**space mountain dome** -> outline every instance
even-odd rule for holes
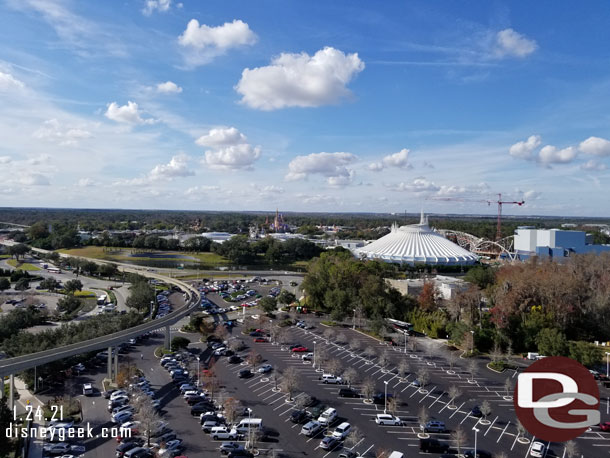
[[[355,251],[355,255],[362,259],[375,259],[387,262],[403,264],[456,265],[471,265],[478,261],[479,257],[442,236],[429,228],[427,218],[422,211],[420,224],[407,225],[398,227],[396,223],[392,225],[390,233],[371,243]]]

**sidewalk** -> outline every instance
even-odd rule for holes
[[[19,399],[15,403],[15,409],[18,414],[26,412],[26,406],[31,405],[34,410],[39,406],[42,407],[44,403],[27,389],[25,383],[20,379],[16,377],[14,380],[14,386],[15,392],[19,394]],[[29,458],[38,458],[43,456],[43,441],[39,438],[30,439],[30,447],[28,455]],[[42,425],[40,421],[34,418],[34,420],[31,425],[31,428],[35,428]]]

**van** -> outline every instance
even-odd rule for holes
[[[337,413],[336,409],[332,408],[328,408],[319,416],[318,421],[321,425],[326,426],[330,425],[334,421],[335,421],[337,417]]]
[[[335,428],[335,431],[333,431],[332,436],[339,440],[341,440],[345,439],[350,432],[351,430],[351,426],[348,422],[344,422]]]
[[[84,384],[83,385],[83,395],[88,396],[93,395],[93,387],[91,383],[86,383]]]
[[[304,425],[301,430],[301,434],[303,434],[306,436],[310,437],[314,436],[322,429],[322,425],[319,422],[315,421],[310,421]]]
[[[236,427],[238,433],[243,434],[247,433],[248,431],[259,430],[263,430],[262,419],[258,418],[246,418],[242,419]]]

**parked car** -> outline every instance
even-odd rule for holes
[[[296,423],[302,423],[309,420],[311,416],[307,411],[303,410],[296,410],[291,413],[290,418],[291,422]]]
[[[445,422],[435,420],[431,420],[426,423],[420,425],[420,429],[424,431],[426,433],[430,432],[437,433],[442,433],[446,432]]]
[[[475,406],[471,409],[470,416],[478,418],[482,417],[483,414],[482,413],[479,407],[480,406]]]
[[[293,352],[307,352],[309,351],[307,347],[299,346],[300,347],[296,347],[291,350]]]
[[[358,453],[351,450],[343,450],[338,456],[338,458],[359,458],[360,455]]]
[[[541,458],[541,457],[545,456],[546,448],[545,444],[539,441],[534,441],[532,444],[530,451],[530,456],[535,457]]]
[[[338,393],[339,397],[352,398],[354,398],[359,397],[359,393],[355,390],[351,388],[341,388]]]
[[[386,401],[386,398],[385,393],[381,392],[380,393],[376,393],[373,397],[373,403],[376,404],[380,405],[384,405]],[[388,402],[393,396],[393,393],[387,393],[387,398]]]
[[[202,429],[205,433],[210,433],[212,430],[212,428],[218,427],[223,425],[218,421],[216,420],[208,420],[203,423],[201,427]]]
[[[604,431],[610,431],[610,422],[604,422],[599,425],[601,430]]]
[[[231,364],[238,364],[242,362],[242,360],[239,356],[235,355],[229,357],[228,362]]]
[[[325,426],[329,426],[330,425],[336,420],[338,415],[336,409],[332,408],[328,408],[318,417],[318,421],[321,425]]]
[[[339,384],[343,383],[343,381],[341,377],[330,374],[323,374],[321,378],[323,383],[326,384]]]
[[[449,449],[449,445],[445,443],[440,442],[439,440],[432,438],[428,438],[426,439],[420,439],[419,443],[419,447],[420,451],[427,453],[446,453]]]
[[[327,450],[328,450],[332,449],[338,445],[339,441],[338,439],[333,436],[325,436],[320,443],[320,448]]]
[[[259,373],[265,373],[270,372],[273,368],[274,367],[270,364],[263,364],[258,370]]]
[[[306,436],[311,437],[315,436],[318,432],[322,430],[322,426],[319,422],[315,421],[310,421],[304,425],[301,430],[301,434],[305,435]]]
[[[464,453],[464,457],[466,458],[493,458],[493,455],[489,452],[483,450],[477,449],[476,453],[476,457],[473,450],[468,450]]]
[[[253,376],[253,374],[250,369],[243,369],[239,371],[238,376],[240,378],[248,378]]]
[[[397,426],[401,425],[402,422],[400,418],[396,416],[393,416],[389,414],[377,414],[375,420],[375,422],[379,425],[384,425]]]
[[[351,431],[351,427],[350,423],[346,422],[343,422],[336,427],[332,434],[332,436],[338,440],[342,440],[345,439],[350,432]]]
[[[213,427],[210,432],[210,436],[211,436],[213,440],[237,440],[239,435],[236,429],[229,429],[225,426],[219,426],[217,427]]]
[[[244,450],[244,446],[243,445],[233,441],[229,441],[231,442],[222,442],[219,448],[222,455],[227,455],[232,452],[241,451],[239,450]]]

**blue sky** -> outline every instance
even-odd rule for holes
[[[258,1],[192,1],[156,0],[85,2],[66,0],[0,0],[0,186],[0,206],[25,206],[256,210],[417,212],[494,213],[496,208],[482,203],[500,193],[510,199],[526,199],[524,208],[505,208],[506,213],[518,214],[607,216],[609,211],[610,143],[610,52],[610,3],[597,1],[571,8],[567,2],[482,2]]]

